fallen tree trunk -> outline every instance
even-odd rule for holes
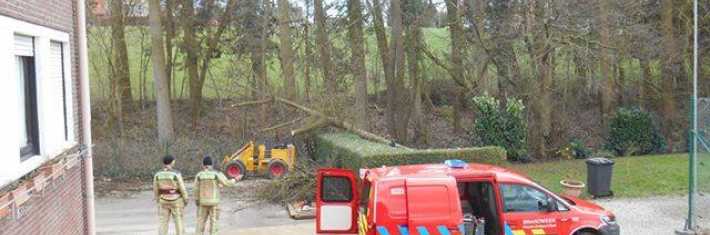
[[[330,125],[347,130],[359,136],[364,139],[388,145],[395,145],[392,147],[410,148],[396,143],[394,141],[356,127],[351,123],[328,116],[323,113],[284,98],[274,96],[266,99],[254,101],[248,101],[233,105],[233,107],[239,107],[243,106],[264,104],[273,101],[282,103],[295,108],[319,118],[316,122],[311,125],[291,131],[293,136]],[[252,88],[245,87],[256,92],[261,92]],[[263,129],[266,130],[274,127]]]
[[[295,129],[291,131],[291,135],[294,136],[302,134],[319,128],[325,127],[331,124],[326,118],[319,118],[318,120],[298,129]]]
[[[233,107],[240,107],[244,106],[257,105],[272,102],[272,100],[271,98],[267,98],[267,99],[258,100],[254,101],[249,101],[238,103],[231,106]]]
[[[397,147],[401,147],[406,148],[408,147],[394,143],[393,141],[370,132],[357,128],[354,124],[331,117],[324,114],[320,112],[286,99],[278,97],[276,97],[275,100],[303,111],[311,115],[315,116],[320,117],[326,121],[326,123],[349,131],[359,136],[364,139],[372,141],[390,145],[394,144]],[[309,129],[303,128],[299,129],[297,133],[301,133],[305,132],[322,127],[324,126],[318,126],[314,125]],[[292,135],[296,135],[294,131],[292,131]]]
[[[304,119],[304,117],[302,117],[289,121],[279,124],[266,128],[261,129],[260,131],[263,132],[267,132],[272,131],[286,127],[290,125],[292,125]]]

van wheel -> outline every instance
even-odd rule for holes
[[[288,173],[288,168],[287,164],[283,161],[279,160],[273,160],[269,163],[268,168],[268,174],[269,178],[273,179],[277,179],[282,177]]]
[[[584,231],[580,231],[574,234],[577,235],[598,235],[598,233],[594,231],[590,231],[586,230]]]
[[[245,178],[246,176],[246,170],[244,164],[239,161],[234,161],[230,163],[224,168],[224,171],[227,177],[231,179],[238,179],[240,180]]]

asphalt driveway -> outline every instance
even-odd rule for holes
[[[683,227],[685,218],[687,214],[687,196],[666,196],[662,197],[618,199],[603,199],[594,201],[615,213],[618,221],[622,228],[622,234],[634,235],[639,234],[672,234],[675,230]],[[314,234],[314,220],[303,220],[299,221],[290,219],[282,206],[273,204],[257,203],[242,198],[225,195],[220,221],[220,234],[235,235],[260,235],[275,234],[308,235]],[[158,226],[157,207],[153,204],[151,192],[144,190],[100,197],[96,202],[97,230],[98,234],[156,234]],[[698,198],[697,222],[704,228],[710,228],[710,196],[706,195]],[[193,233],[195,226],[195,207],[192,203],[186,208],[185,221],[187,234]]]

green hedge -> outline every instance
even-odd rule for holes
[[[503,164],[506,160],[506,152],[503,148],[494,146],[456,149],[433,149],[421,150],[390,146],[365,140],[351,133],[339,132],[341,133],[326,133],[315,135],[315,157],[324,164],[338,167],[354,169],[379,167],[384,165],[388,166],[433,163],[441,163],[448,159],[459,159],[471,163],[483,163],[497,165]]]

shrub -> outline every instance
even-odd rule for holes
[[[614,152],[618,155],[626,156],[627,155],[641,155],[660,151],[665,148],[665,143],[658,129],[654,124],[649,113],[636,109],[632,109],[621,108],[617,112],[615,117],[610,121],[609,132],[609,136],[606,144],[606,148]]]
[[[419,150],[390,146],[365,140],[353,134],[344,133],[326,133],[318,134],[313,137],[313,149],[309,153],[316,157],[314,161],[301,155],[293,169],[284,178],[272,181],[259,188],[258,195],[263,200],[274,202],[313,201],[314,197],[316,180],[315,173],[318,168],[329,167],[347,168],[356,171],[361,168],[371,168],[385,165],[389,166],[430,163],[441,163],[445,160],[454,158],[470,162],[497,164],[505,162],[505,150],[499,147],[466,148],[462,149],[441,149]]]
[[[563,159],[585,159],[592,155],[592,151],[584,145],[580,140],[574,139],[568,144],[561,147],[557,152],[558,156]]]
[[[495,164],[502,164],[506,159],[506,154],[505,150],[499,147],[486,147],[451,149],[431,149],[421,150],[390,146],[365,140],[353,134],[347,133],[326,133],[315,136],[315,155],[319,162],[324,163],[338,167],[354,169],[379,167],[385,165],[389,166],[434,163],[441,163],[445,160],[450,159],[459,159],[469,162]]]
[[[475,144],[500,146],[506,149],[508,156],[511,160],[517,160],[526,155],[526,134],[527,130],[524,113],[525,106],[523,105],[521,100],[513,99],[508,99],[506,107],[501,110],[499,101],[493,97],[486,95],[473,98],[473,102],[478,110],[478,115],[475,121],[473,129],[472,142]]]

